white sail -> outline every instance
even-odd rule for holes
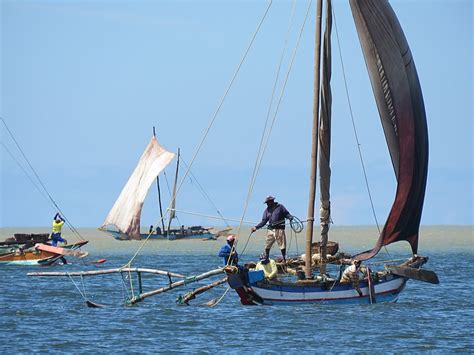
[[[140,222],[141,212],[145,198],[151,185],[160,173],[171,161],[174,158],[175,154],[167,151],[161,147],[155,137],[153,137],[141,156],[135,169],[122,190],[119,196],[106,218],[101,228],[105,228],[108,226],[115,226],[125,237],[129,237],[135,239],[140,239]]]

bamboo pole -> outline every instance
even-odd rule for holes
[[[224,283],[227,282],[227,277],[222,278],[224,279],[219,280],[207,285],[198,288],[188,293],[183,297],[182,302],[183,303],[187,305],[190,301],[196,298],[196,296]]]
[[[180,274],[170,272],[156,269],[140,268],[117,268],[111,269],[90,271],[68,272],[38,272],[28,273],[27,276],[49,277],[50,276],[91,276],[107,274],[128,272],[147,273],[157,274],[167,276],[171,276],[177,278],[185,278],[185,276]]]
[[[318,144],[319,120],[319,105],[320,83],[320,65],[321,43],[321,28],[322,6],[322,0],[318,0],[317,4],[316,15],[315,61],[314,66],[314,85],[313,108],[312,146],[311,155],[311,162],[310,185],[308,209],[306,244],[305,252],[306,256],[305,261],[305,278],[310,279],[312,274],[311,269],[312,258],[311,260],[311,248],[313,232],[314,216],[316,189],[316,183]]]
[[[140,302],[145,298],[159,294],[191,283],[199,281],[203,279],[211,277],[215,275],[223,273],[223,268],[218,268],[199,275],[197,276],[186,278],[183,280],[172,283],[166,286],[152,291],[146,292],[134,297],[130,300],[130,304],[134,304]]]

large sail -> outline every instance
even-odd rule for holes
[[[419,228],[425,193],[428,163],[428,139],[426,118],[422,94],[415,66],[410,49],[394,11],[386,0],[350,0],[351,8],[363,51],[371,82],[397,181],[397,188],[394,202],[378,241],[373,249],[355,256],[362,260],[375,256],[382,246],[398,241],[405,240],[409,242],[413,253],[417,253]]]
[[[331,138],[331,113],[332,99],[330,82],[331,80],[331,47],[332,13],[332,5],[331,0],[328,0],[326,4],[326,20],[324,36],[322,62],[321,99],[319,135],[319,164],[320,186],[320,213],[321,235],[321,255],[324,261],[326,258],[326,250],[325,246],[327,245],[330,220],[330,179],[331,175],[330,162]]]
[[[153,137],[140,158],[136,167],[106,218],[101,228],[105,228],[108,226],[115,226],[118,230],[125,238],[140,239],[140,222],[141,212],[145,198],[151,185],[160,172],[169,164],[174,157],[173,153],[167,151],[160,146],[156,138]]]

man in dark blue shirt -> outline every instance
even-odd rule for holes
[[[289,212],[283,205],[276,202],[274,196],[268,196],[264,201],[267,205],[267,207],[263,214],[262,221],[250,230],[254,232],[264,226],[268,223],[268,228],[265,246],[265,253],[268,260],[269,256],[270,250],[276,239],[279,246],[284,262],[286,262],[286,246],[285,223],[285,219],[293,220],[293,216]]]
[[[236,251],[233,247],[235,241],[235,237],[233,235],[229,235],[226,240],[227,240],[227,243],[220,250],[218,256],[223,258],[224,260],[224,265],[237,265],[238,263],[238,255]]]

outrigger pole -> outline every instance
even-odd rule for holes
[[[314,76],[313,109],[312,145],[311,156],[310,184],[308,210],[306,242],[306,248],[305,252],[306,256],[305,263],[305,275],[306,279],[310,279],[312,276],[312,271],[311,267],[312,263],[312,257],[311,253],[313,230],[315,202],[317,166],[319,127],[319,107],[320,85],[320,67],[321,45],[321,29],[322,7],[322,0],[318,0],[316,12],[316,35],[315,40],[316,44],[315,49]]]
[[[69,277],[76,276],[90,276],[106,274],[136,272],[139,280],[139,295],[135,296],[128,300],[128,304],[132,305],[139,302],[148,297],[160,294],[182,286],[183,286],[223,273],[223,268],[217,268],[196,276],[185,277],[185,276],[175,273],[156,269],[132,268],[125,267],[123,268],[117,268],[113,269],[89,271],[71,272],[35,272],[26,274],[30,276],[48,277],[53,276],[65,276]],[[147,292],[142,292],[141,273],[147,273],[158,274],[168,276],[170,282],[167,286]],[[171,277],[182,278],[182,280],[175,282],[171,282]]]

